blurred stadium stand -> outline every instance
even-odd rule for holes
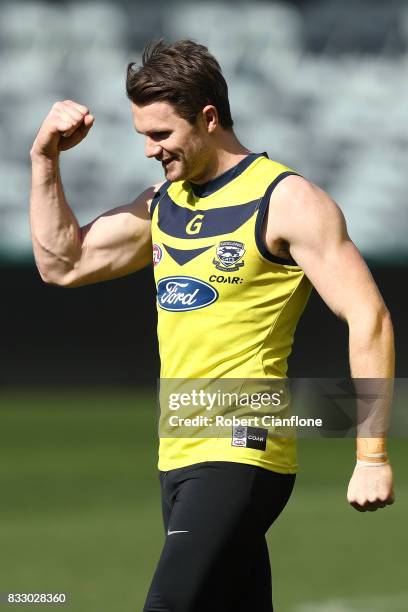
[[[142,48],[149,39],[163,36],[167,40],[189,37],[207,45],[220,61],[229,85],[233,115],[238,136],[254,151],[268,151],[270,157],[282,161],[325,188],[340,204],[347,219],[351,237],[372,265],[404,266],[408,265],[407,154],[408,81],[405,77],[408,60],[408,4],[403,1],[354,0],[350,5],[335,0],[279,2],[221,2],[153,1],[147,3],[123,1],[115,2],[0,2],[0,41],[2,56],[0,87],[0,119],[3,133],[0,142],[0,259],[3,263],[3,287],[8,294],[9,317],[19,310],[18,299],[28,300],[28,289],[22,295],[23,282],[40,301],[48,299],[59,307],[67,303],[80,308],[73,295],[43,286],[30,268],[21,272],[7,267],[12,262],[32,263],[27,208],[29,188],[29,149],[42,119],[55,100],[70,98],[88,105],[96,117],[95,127],[82,145],[62,157],[62,173],[67,197],[82,224],[109,208],[132,199],[134,195],[161,177],[161,167],[143,157],[143,140],[133,132],[124,84],[127,61],[139,61]],[[381,278],[392,295],[384,295],[400,310],[400,273],[382,271]],[[147,275],[116,282],[128,299],[137,284],[145,293],[152,279]],[[15,349],[16,368],[18,360],[38,338],[28,325],[24,343]],[[91,300],[112,294],[113,289],[95,288],[81,290]],[[144,376],[158,365],[153,353],[142,368]],[[15,335],[10,331],[9,364]],[[6,380],[13,380],[11,364]],[[140,312],[147,313],[147,301]]]
[[[186,36],[205,43],[220,60],[230,86],[231,99],[238,135],[254,150],[268,150],[270,156],[283,161],[326,188],[338,200],[347,217],[351,235],[366,256],[375,261],[403,258],[408,262],[406,195],[408,176],[404,171],[408,134],[404,128],[408,114],[408,81],[403,76],[407,68],[408,8],[405,2],[353,1],[352,9],[333,0],[310,2],[152,2],[147,5],[140,2],[9,2],[0,4],[0,35],[3,58],[0,91],[0,112],[3,134],[0,144],[0,242],[3,255],[18,258],[31,253],[26,210],[29,185],[28,150],[41,120],[55,99],[73,98],[89,105],[96,116],[95,128],[85,144],[63,157],[63,178],[70,200],[82,222],[129,198],[161,175],[160,168],[143,158],[143,142],[133,133],[124,88],[125,68],[128,60],[139,61],[141,50],[149,38],[163,36],[171,41]]]

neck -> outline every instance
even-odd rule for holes
[[[248,155],[251,151],[240,143],[232,130],[222,130],[222,134],[219,138],[214,151],[214,155],[210,158],[200,174],[200,175],[189,180],[197,184],[203,184],[213,179],[222,174],[237,164]]]

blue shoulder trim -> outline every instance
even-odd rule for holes
[[[154,211],[162,196],[166,194],[169,187],[171,183],[170,181],[165,181],[163,184],[155,194],[152,200],[150,208],[150,216],[152,219],[154,212]]]
[[[269,261],[285,265],[298,265],[296,261],[291,257],[287,259],[276,256],[270,253],[267,249],[264,243],[261,230],[272,192],[279,183],[282,180],[288,176],[292,175],[299,176],[298,174],[292,171],[285,171],[276,177],[272,183],[268,187],[259,204],[255,228],[255,239],[257,247],[262,256]]]

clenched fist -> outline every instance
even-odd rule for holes
[[[88,108],[70,100],[56,102],[52,107],[51,110],[43,122],[31,149],[31,156],[41,155],[52,159],[56,159],[61,151],[67,150],[77,145],[85,138],[93,124],[95,118],[90,113]]]
[[[368,511],[375,511],[378,509],[394,503],[393,476],[391,465],[387,464],[386,465],[377,467],[356,465],[348,487],[347,498],[348,502],[357,510],[361,512]]]

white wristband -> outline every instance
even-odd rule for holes
[[[356,464],[358,466],[377,467],[381,467],[388,464],[388,461],[382,462],[373,462],[365,461],[357,459]]]

